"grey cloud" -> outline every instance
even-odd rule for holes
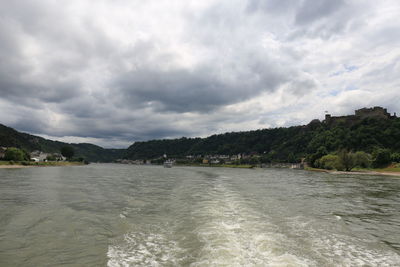
[[[123,97],[123,101],[128,105],[146,105],[155,102],[161,106],[154,105],[163,111],[186,112],[205,112],[213,110],[223,106],[243,101],[256,96],[265,91],[274,91],[278,86],[286,81],[287,76],[260,63],[259,63],[249,67],[250,74],[232,73],[232,76],[236,76],[233,82],[218,76],[218,72],[211,67],[198,69],[191,71],[183,69],[166,71],[150,70],[140,70],[126,73],[122,76],[115,80],[113,85],[117,88]]]
[[[308,94],[315,90],[317,86],[316,82],[312,79],[308,77],[299,77],[298,79],[294,79],[290,82],[288,86],[287,91],[297,96],[303,96]]]
[[[334,0],[336,1],[328,0],[317,0],[319,1],[311,0],[305,0],[300,8],[297,12],[295,19],[296,23],[301,25],[308,24],[322,18],[332,15],[340,9],[343,8],[345,3],[344,0]]]
[[[81,96],[83,92],[83,82],[81,73],[89,68],[92,60],[101,56],[106,58],[112,49],[108,38],[89,22],[82,20],[83,25],[79,24],[75,25],[69,22],[70,20],[63,19],[64,15],[60,7],[46,1],[11,1],[1,4],[0,14],[2,18],[0,25],[0,92],[2,98],[29,106],[39,106],[43,103],[60,103]]]
[[[256,12],[260,10],[266,12],[273,14],[288,13],[297,8],[297,6],[302,2],[299,0],[249,0],[246,8],[248,12]]]
[[[49,122],[46,117],[44,117],[42,113],[39,111],[34,110],[30,109],[22,109],[16,112],[9,111],[8,115],[14,117],[15,122],[10,125],[7,125],[15,128],[21,131],[33,133],[39,133],[43,132],[43,129],[47,129],[49,126]]]

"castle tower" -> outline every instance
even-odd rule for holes
[[[331,120],[331,114],[325,114],[325,121],[328,122]]]

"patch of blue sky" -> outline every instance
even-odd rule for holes
[[[345,87],[345,91],[351,91],[358,90],[358,87],[354,85],[349,85]]]
[[[340,90],[331,90],[333,91],[329,91],[328,95],[329,93],[329,96],[336,96],[342,91]]]
[[[348,65],[344,64],[343,67],[345,68],[341,70],[333,73],[330,76],[330,77],[342,75],[343,74],[352,72],[358,69],[359,69],[359,67],[354,65]]]
[[[344,65],[346,72],[351,72],[355,70],[359,69],[359,67],[354,65],[349,65],[351,66]]]

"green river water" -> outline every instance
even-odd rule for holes
[[[87,166],[15,169],[0,169],[0,266],[348,266],[400,266],[400,179],[395,177],[327,174],[285,169],[246,169],[143,166],[108,164],[92,164]]]

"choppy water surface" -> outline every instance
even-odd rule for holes
[[[104,164],[94,164],[82,167],[34,168],[14,170],[0,170],[0,266],[247,266],[400,266],[400,179],[391,177],[324,174],[303,171],[263,169],[255,170],[177,167],[169,169],[155,166],[135,166]]]

